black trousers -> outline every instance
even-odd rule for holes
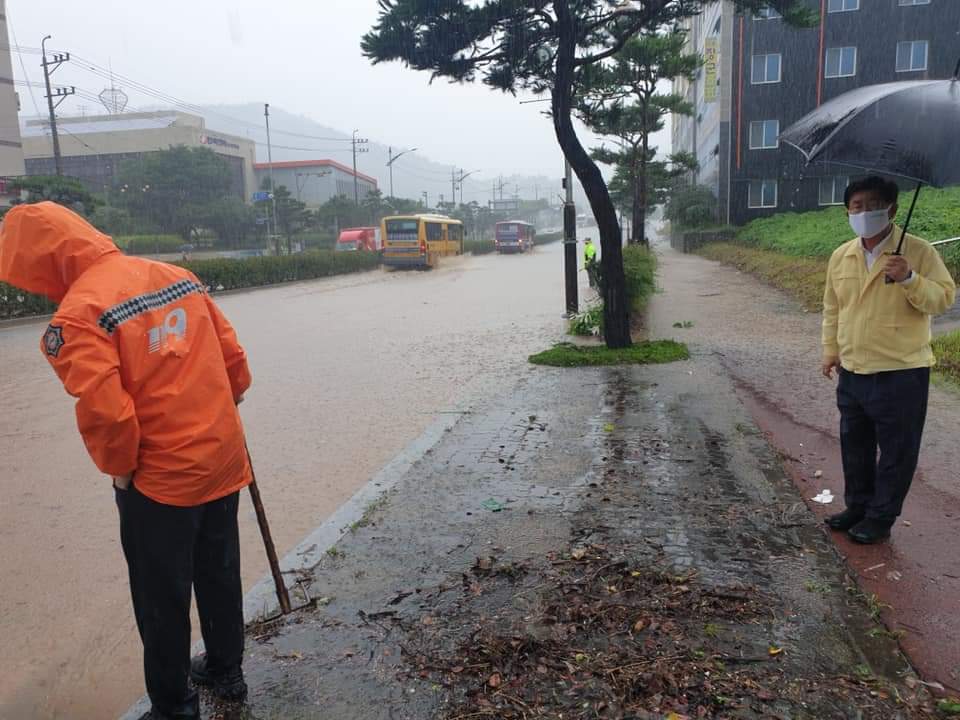
[[[189,687],[191,586],[195,592],[203,637],[211,673],[227,672],[240,668],[244,646],[238,522],[239,492],[197,507],[176,507],[154,502],[131,485],[128,490],[114,490],[119,511],[122,547],[127,561],[135,617],[144,648],[144,669],[147,692],[155,709],[170,715],[181,713],[195,702],[195,692]]]
[[[928,401],[930,372],[929,367],[859,375],[841,369],[837,392],[841,421],[840,431],[845,488],[845,503],[848,508],[864,511],[866,516],[892,524],[900,514],[917,466]]]

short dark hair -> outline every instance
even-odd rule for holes
[[[844,205],[849,208],[851,198],[854,194],[862,192],[874,192],[878,193],[883,201],[891,205],[897,202],[899,194],[899,188],[895,181],[889,180],[877,175],[873,175],[851,182],[845,190],[844,197]]]

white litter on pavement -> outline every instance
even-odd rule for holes
[[[828,489],[824,489],[819,494],[812,498],[816,502],[823,504],[829,504],[833,502],[834,498],[833,493]]]

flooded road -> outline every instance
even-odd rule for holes
[[[447,259],[435,272],[377,272],[248,292],[218,299],[249,353],[254,383],[241,410],[274,537],[281,555],[323,520],[441,413],[464,411],[474,397],[530,371],[525,359],[562,335],[562,246],[554,243],[529,255]],[[89,460],[75,428],[72,404],[38,351],[43,323],[0,330],[0,590],[0,718],[103,718],[115,716],[143,693],[140,649],[130,604],[112,488]],[[250,587],[267,569],[251,505],[245,495],[241,505],[244,587]]]

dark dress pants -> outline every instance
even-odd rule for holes
[[[156,502],[136,490],[135,481],[128,490],[115,490],[120,519],[121,541],[128,566],[130,586],[137,626],[144,646],[144,669],[147,692],[155,709],[169,715],[192,717],[190,709],[196,702],[196,694],[189,686],[191,588],[195,591],[202,633],[211,674],[226,673],[241,667],[244,644],[239,539],[237,519],[239,492],[196,507],[176,507]]]
[[[841,369],[837,392],[841,421],[840,431],[845,488],[845,503],[848,508],[864,511],[865,516],[892,524],[900,514],[917,466],[928,402],[930,373],[929,367],[864,375],[856,374]]]

